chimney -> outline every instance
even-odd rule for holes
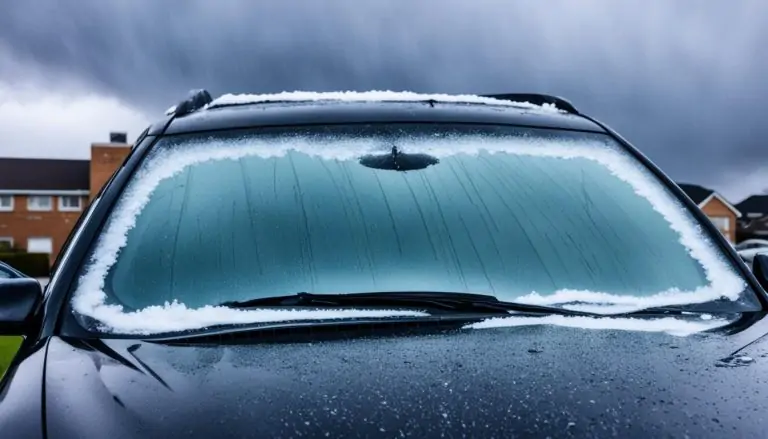
[[[127,133],[123,132],[110,132],[110,143],[122,144],[126,144],[127,142]]]
[[[92,143],[91,148],[90,171],[90,198],[93,199],[125,159],[131,152],[132,145],[127,143],[127,132],[110,132],[110,139],[109,143]]]

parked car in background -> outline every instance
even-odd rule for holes
[[[126,160],[84,212],[58,258],[45,293],[34,279],[0,282],[0,333],[26,337],[0,384],[0,430],[3,438],[40,439],[413,437],[524,438],[564,437],[679,438],[766,437],[768,338],[768,256],[756,256],[753,273],[706,215],[658,168],[618,134],[559,97],[528,94],[457,96],[404,93],[297,93],[212,97],[200,90],[142,133]]]
[[[735,204],[739,211],[744,213],[739,221],[738,233],[740,242],[749,239],[757,239],[768,240],[768,193],[748,196],[745,200]]]
[[[2,379],[6,370],[11,363],[23,340],[21,333],[10,335],[5,335],[2,330],[2,323],[0,323],[0,386],[2,385]],[[7,284],[11,284],[19,280],[25,280],[29,278],[26,275],[5,262],[0,261],[0,285]],[[0,287],[0,322],[4,320],[5,316],[4,312],[12,311],[19,298],[13,297],[14,289],[10,288],[10,293],[6,294],[4,288]],[[35,303],[33,300],[28,303]]]
[[[757,254],[768,253],[768,240],[758,239],[748,239],[736,245],[735,248],[742,259],[749,265],[753,264],[754,259]]]
[[[4,262],[0,261],[0,281],[4,279],[9,279],[22,278],[27,277],[23,273]]]

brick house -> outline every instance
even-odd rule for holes
[[[748,239],[768,239],[768,194],[763,194],[759,195],[753,195],[740,202],[735,206],[744,214],[739,222],[738,236],[738,240],[741,241]]]
[[[714,190],[697,185],[679,183],[678,185],[688,196],[703,212],[723,234],[731,243],[736,243],[737,221],[742,215],[740,211]]]
[[[130,151],[131,145],[127,144],[125,133],[112,133],[110,142],[91,144],[91,160],[32,159],[28,158],[0,158],[0,248],[14,248],[33,253],[45,253],[50,255],[50,264],[54,261],[72,228],[92,197],[97,193]]]

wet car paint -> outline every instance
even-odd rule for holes
[[[6,374],[0,382],[0,437],[18,439],[35,439],[44,438],[46,423],[44,409],[44,386],[43,377],[45,376],[46,342],[41,342],[31,346],[22,346],[23,358],[18,358],[19,362],[11,365]]]
[[[579,329],[549,326],[468,330],[403,337],[354,338],[310,343],[177,345],[122,339],[90,342],[51,338],[48,347],[45,381],[45,409],[48,438],[187,438],[396,437],[697,437],[763,437],[765,430],[765,413],[768,408],[768,344],[760,337],[766,329],[763,321],[752,330],[735,335],[696,335],[681,338],[661,333]],[[19,375],[39,373],[39,359],[32,356],[21,365],[13,384],[18,395]],[[2,401],[0,412],[9,408]]]

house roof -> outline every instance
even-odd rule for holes
[[[736,206],[739,210],[745,213],[759,213],[764,215],[768,214],[768,194],[761,195],[753,195],[740,202]]]
[[[90,186],[90,160],[41,159],[19,158],[0,158],[0,191],[7,192],[54,191],[88,191]]]
[[[717,199],[730,210],[739,218],[742,216],[741,210],[734,206],[728,201],[714,190],[698,185],[692,184],[678,183],[678,185],[688,196],[695,203],[701,208],[702,208],[713,199]]]
[[[700,204],[709,198],[715,191],[695,184],[678,183],[678,185],[688,196],[695,204]]]

